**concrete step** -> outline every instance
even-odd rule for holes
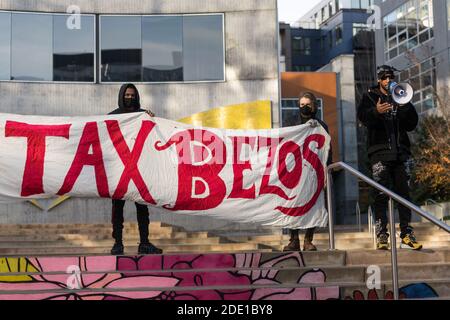
[[[425,280],[442,279],[446,279],[450,282],[450,263],[440,263],[438,264],[416,264],[400,265],[398,270],[399,280],[405,281],[410,280]],[[381,278],[385,281],[392,281],[392,270],[390,265],[388,266],[380,266]]]
[[[15,241],[28,240],[26,241],[39,240],[43,241],[46,240],[50,241],[63,240],[105,240],[112,239],[112,232],[103,234],[93,233],[84,234],[68,233],[40,234],[29,234],[25,235],[15,234],[6,236],[4,235],[0,235],[0,241]],[[168,232],[164,233],[158,232],[160,233],[150,233],[150,238],[155,239],[171,239],[194,238],[207,238],[211,235],[207,232],[194,232],[190,233],[184,232]],[[122,238],[132,240],[139,239],[139,234],[137,233],[132,234],[128,233],[124,233]]]
[[[8,256],[27,255],[70,255],[77,254],[75,255],[98,254],[109,254],[112,246],[112,241],[109,246],[100,247],[100,246],[87,247],[77,246],[40,247],[28,248],[0,248],[0,255]],[[185,245],[181,244],[162,244],[158,246],[165,252],[180,253],[194,253],[217,252],[237,252],[258,250],[258,246],[254,244],[231,244],[225,243],[223,244],[200,245],[194,244],[189,244]],[[125,247],[125,253],[132,255],[137,252],[138,246],[129,246]]]
[[[285,241],[289,241],[290,237],[289,235],[276,235],[265,235],[245,237],[228,237],[229,241],[243,242],[250,241],[250,242]],[[347,233],[335,234],[335,240],[372,240],[371,234],[365,233],[361,233]],[[431,235],[420,235],[416,234],[418,240],[423,241],[450,241],[450,234],[443,231],[440,233],[435,233]],[[320,240],[324,240],[328,241],[330,235],[326,234],[314,234],[314,241]],[[302,240],[304,236],[300,235],[300,239]]]
[[[185,278],[193,278],[197,275],[213,278],[213,285],[228,285],[222,280],[227,278],[227,273],[234,273],[260,275],[265,275],[265,277],[272,277],[280,283],[287,284],[293,284],[298,283],[300,278],[309,271],[319,271],[326,274],[326,282],[335,285],[348,282],[366,284],[368,278],[372,273],[368,274],[365,266],[317,266],[316,268],[306,267],[291,267],[287,266],[277,267],[245,267],[231,268],[228,266],[224,268],[210,266],[210,268],[174,269],[161,270],[155,269],[148,270],[141,268],[138,270],[124,270],[118,271],[110,270],[80,271],[79,274],[84,277],[94,277],[96,274],[100,278],[106,274],[111,275],[139,276],[150,273],[154,276],[169,277],[171,273],[175,272]],[[413,264],[411,265],[399,265],[399,280],[404,282],[431,281],[435,281],[436,279],[450,281],[449,275],[450,268],[450,264]],[[40,272],[0,273],[0,283],[3,277],[8,277],[16,275],[27,276],[41,275],[45,277],[56,276],[58,275],[67,277],[67,270],[46,272],[41,270]],[[392,282],[390,266],[381,266],[381,278],[382,282],[388,283]]]
[[[106,274],[121,274],[132,276],[149,273],[155,276],[163,276],[175,272],[185,277],[195,276],[195,274],[213,275],[219,278],[226,278],[226,273],[234,273],[238,272],[244,274],[251,272],[257,274],[276,275],[280,283],[297,283],[298,279],[304,274],[310,271],[321,271],[325,273],[327,277],[327,283],[336,284],[349,282],[365,284],[372,272],[367,272],[367,266],[317,266],[313,268],[304,266],[291,266],[287,265],[270,267],[237,267],[231,268],[226,265],[216,265],[203,268],[179,269],[162,270],[158,268],[145,269],[141,267],[138,271],[134,270],[123,270],[119,271],[109,270],[80,271],[80,275],[90,276]],[[444,280],[450,282],[450,264],[415,264],[399,265],[399,281],[408,282]],[[36,271],[0,273],[0,282],[3,277],[17,275],[27,276],[40,275],[48,276],[51,275],[63,275],[68,276],[66,270],[54,271],[48,272],[44,270]],[[391,266],[385,265],[380,267],[382,281],[387,282],[392,281],[392,275]],[[67,257],[66,261],[75,261]],[[0,270],[7,270],[3,268]]]
[[[213,268],[218,269],[230,268],[230,264],[234,264],[238,258],[243,261],[243,266],[247,268],[253,265],[249,264],[256,259],[260,261],[272,261],[282,259],[282,264],[277,263],[277,266],[290,267],[294,267],[303,266],[311,268],[316,266],[339,267],[343,267],[346,260],[346,251],[302,252],[279,253],[249,250],[245,252],[241,252],[237,254],[230,252],[223,252],[195,254],[189,253],[165,253],[162,255],[149,255],[135,256],[135,252],[124,256],[119,256],[120,259],[129,259],[134,260],[144,259],[147,264],[145,270],[161,270],[161,259],[174,262],[181,261],[191,261],[200,257],[211,263],[196,265],[196,269],[209,269]],[[26,258],[31,261],[36,259],[45,260],[47,265],[52,265],[52,271],[66,272],[66,264],[80,263],[83,261],[90,261],[90,263],[98,263],[118,259],[110,255],[87,254],[75,255],[40,255],[34,254],[15,256],[0,256],[0,265],[8,262],[8,268],[0,270],[11,270],[11,266],[15,265],[16,269],[25,262]]]
[[[370,241],[360,241],[352,243],[348,242],[343,243],[339,241],[335,241],[335,247],[340,250],[358,250],[363,249],[370,250],[375,249],[374,244]],[[446,241],[440,242],[441,241],[421,242],[425,249],[450,248],[450,242]],[[284,242],[264,243],[259,243],[260,248],[270,248],[275,251],[283,251],[283,249],[288,243],[288,241]],[[318,250],[329,250],[329,245],[327,241],[313,241]],[[401,245],[397,242],[397,249]]]
[[[369,290],[366,286],[349,282],[336,285],[332,282],[318,283],[311,283],[277,284],[273,282],[269,284],[244,284],[245,280],[234,285],[222,285],[184,286],[180,285],[170,286],[152,285],[146,276],[133,277],[134,282],[128,282],[126,287],[94,288],[87,287],[80,289],[71,290],[66,288],[59,288],[55,285],[53,289],[47,289],[38,282],[27,284],[22,283],[3,286],[9,290],[0,290],[0,300],[26,300],[49,299],[66,299],[71,295],[81,298],[96,299],[103,299],[105,295],[122,298],[152,299],[156,297],[161,300],[173,298],[178,296],[185,299],[194,297],[200,300],[222,300],[224,295],[233,300],[257,300],[261,299],[268,300],[306,300],[315,299],[319,300],[334,299],[357,298],[359,292],[364,300],[375,299],[379,300],[392,299],[391,285],[387,283],[381,283],[381,289],[376,290],[376,296],[368,294]],[[423,299],[425,294],[429,293],[425,298],[430,298],[429,292],[432,292],[433,296],[442,299],[450,296],[450,282],[440,281],[425,283],[399,282],[403,291],[401,297],[409,299]],[[428,291],[423,291],[424,284]],[[413,286],[421,286],[414,290]],[[405,297],[405,292],[411,294]],[[25,287],[29,290],[21,289]],[[413,289],[408,291],[408,287]]]
[[[61,223],[50,223],[46,224],[0,224],[0,230],[13,228],[16,229],[58,229],[71,228],[69,229],[76,228],[83,229],[94,228],[98,229],[105,228],[110,228],[112,224],[108,223],[90,223],[92,224],[68,223],[63,224]],[[152,221],[149,223],[150,227],[175,227],[159,221]],[[123,225],[126,227],[137,227],[137,222],[133,222],[125,221]]]
[[[404,249],[398,251],[398,262],[404,264],[412,264],[443,263],[450,263],[450,249],[448,248],[425,249],[419,251],[415,251]],[[367,250],[346,250],[346,265],[376,265],[391,264],[391,251]]]
[[[90,234],[94,233],[101,234],[111,233],[112,229],[112,225],[107,228],[80,228],[76,227],[60,228],[51,228],[29,229],[18,229],[12,228],[8,229],[0,230],[0,235],[19,234],[37,234],[60,233],[65,233]],[[164,227],[150,226],[149,229],[150,232],[181,232],[186,231],[180,228],[170,227]],[[123,232],[126,233],[139,233],[137,225],[136,227],[124,227]]]
[[[107,240],[88,240],[84,239],[80,240],[57,240],[53,241],[37,240],[0,241],[0,249],[9,248],[38,248],[46,247],[50,248],[57,247],[94,247],[99,246],[99,247],[112,245],[113,241],[111,238]],[[161,238],[157,239],[151,238],[152,243],[156,245],[167,245],[188,244],[197,245],[220,244],[220,238],[216,237],[210,237],[208,238],[189,238],[179,239]],[[127,239],[123,241],[125,246],[135,245],[140,242],[139,239],[131,240]]]
[[[37,283],[29,284],[30,289],[25,291],[21,290],[12,290],[0,292],[0,300],[41,300],[46,299],[50,300],[55,299],[65,300],[69,298],[92,300],[102,300],[106,297],[113,300],[122,299],[143,299],[170,300],[174,298],[181,299],[209,300],[209,301],[226,299],[238,301],[259,300],[309,300],[313,299],[318,300],[339,299],[339,287],[324,286],[311,289],[311,285],[307,284],[278,285],[280,284],[248,285],[210,286],[194,286],[184,287],[180,286],[160,287],[139,287],[136,283],[129,284],[136,286],[131,289],[129,288],[84,288],[80,290],[56,289],[49,289],[39,290],[41,284]],[[141,281],[145,281],[145,277],[135,277],[134,282]],[[220,314],[220,308],[210,311],[214,313]],[[22,284],[9,286],[19,288],[25,286]]]
[[[274,267],[270,268],[254,268],[200,269],[195,269],[177,270],[173,269],[169,270],[138,270],[114,271],[108,270],[100,272],[80,272],[79,276],[93,278],[96,276],[99,278],[106,275],[110,277],[115,275],[134,276],[145,275],[151,273],[152,276],[159,277],[171,277],[175,272],[177,276],[184,278],[192,278],[199,276],[212,279],[209,284],[224,286],[228,284],[229,274],[256,275],[266,278],[270,278],[284,284],[296,284],[305,273],[319,270],[308,267],[300,267],[292,268],[288,267],[278,268]],[[364,283],[365,267],[352,267],[348,270],[344,271],[345,267],[327,267],[320,270],[327,274],[327,282],[333,283],[344,282]],[[21,273],[0,273],[0,283],[4,277],[10,277],[15,275],[28,276],[35,276],[39,275],[49,279],[54,277],[67,278],[68,272],[23,272]]]

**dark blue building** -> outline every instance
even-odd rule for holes
[[[287,48],[287,40],[291,42],[290,47],[292,52],[286,52],[289,50],[283,50],[286,56],[286,71],[315,71],[327,64],[336,57],[343,54],[353,54],[363,45],[368,46],[373,49],[373,41],[370,37],[361,39],[360,31],[365,34],[368,30],[367,21],[371,13],[366,10],[360,9],[341,9],[331,17],[321,23],[318,28],[289,27],[290,39],[284,39],[283,44],[283,48]],[[309,26],[304,23],[301,23],[302,26]],[[284,24],[283,29],[288,28]]]

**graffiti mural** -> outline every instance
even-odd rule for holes
[[[326,274],[318,269],[297,270],[286,272],[282,268],[304,268],[305,264],[301,253],[294,253],[266,256],[262,253],[242,254],[178,255],[128,257],[85,257],[1,258],[0,263],[0,299],[31,299],[106,300],[128,299],[179,300],[281,300],[339,299],[339,288],[335,286],[309,287],[308,284],[326,284]],[[287,276],[291,277],[291,287],[284,288],[279,286],[285,282]],[[305,284],[303,288],[292,288],[296,284]],[[220,289],[225,286],[229,289]]]
[[[16,299],[33,300],[49,299],[54,300],[119,300],[138,299],[161,300],[322,300],[332,299],[365,300],[394,299],[391,291],[369,290],[365,293],[355,289],[350,296],[340,295],[345,289],[331,284],[327,285],[326,271],[307,267],[301,252],[285,253],[194,254],[134,256],[44,257],[32,258],[0,258],[0,300]],[[436,291],[425,282],[401,287],[400,298],[406,299],[439,297]]]
[[[411,284],[406,286],[399,289],[399,299],[418,299],[435,298],[439,297],[435,290],[429,285],[425,283],[420,283],[416,284]],[[352,297],[349,296],[345,297],[345,300],[378,300],[382,299],[387,300],[393,300],[394,296],[392,291],[387,291],[384,296],[380,298],[376,290],[372,289],[367,292],[367,299],[361,291],[357,290],[354,291]]]

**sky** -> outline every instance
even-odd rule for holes
[[[321,2],[319,0],[278,0],[279,21],[281,22],[292,23],[296,21],[305,14],[316,5]]]

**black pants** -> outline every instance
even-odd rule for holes
[[[409,160],[405,162],[399,161],[384,161],[372,162],[372,171],[373,179],[377,182],[396,193],[407,200],[410,200],[409,188],[410,174],[410,167],[411,161]],[[385,194],[373,188],[375,201],[374,205],[376,224],[376,234],[387,233],[387,225],[388,221],[386,212],[388,204],[389,197]],[[413,229],[409,225],[411,218],[411,210],[399,204],[398,208],[399,212],[401,236],[402,238]]]
[[[124,220],[123,209],[125,204],[125,200],[112,200],[112,219],[113,231],[112,236],[116,242],[122,243],[122,233]],[[149,243],[149,213],[147,205],[142,205],[138,203],[135,203],[137,212],[137,218],[141,243]]]

